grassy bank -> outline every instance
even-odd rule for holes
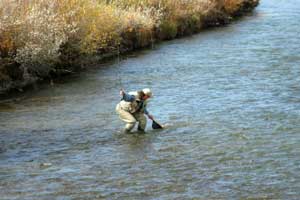
[[[80,70],[94,58],[100,59],[106,56],[110,56],[140,48],[146,47],[157,41],[166,40],[195,33],[208,26],[215,26],[227,23],[233,18],[253,9],[258,4],[258,0],[55,0],[51,1],[45,0],[0,0],[0,94],[14,88],[20,88],[40,80]]]

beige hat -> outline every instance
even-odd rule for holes
[[[154,96],[153,95],[150,89],[149,88],[145,88],[142,90],[144,93],[144,94],[150,97]]]

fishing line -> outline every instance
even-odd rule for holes
[[[121,87],[118,89],[122,89],[123,87],[121,74],[120,63],[120,45],[118,45],[117,50],[117,73],[118,85]]]

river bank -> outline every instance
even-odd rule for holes
[[[224,0],[220,1],[212,0],[206,1],[194,0],[187,3],[183,1],[157,1],[153,0],[145,1],[111,1],[97,4],[93,1],[84,1],[58,0],[51,3],[44,1],[38,3],[29,1],[21,5],[17,2],[5,4],[5,0],[0,7],[0,33],[0,95],[12,90],[22,91],[23,88],[41,81],[50,81],[55,78],[78,72],[95,63],[99,63],[104,59],[135,50],[151,46],[155,42],[172,39],[196,33],[208,27],[225,25],[234,19],[254,9],[258,4],[260,0]],[[28,31],[27,36],[23,34]]]

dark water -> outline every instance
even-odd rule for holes
[[[205,31],[200,34],[154,46],[154,49],[147,50],[122,58],[120,63],[113,61],[68,79],[65,83],[57,83],[52,87],[48,86],[38,91],[25,93],[17,100],[0,104],[0,199],[130,199],[300,199],[300,19],[300,2],[295,0],[263,0],[255,12],[228,26]],[[155,97],[150,104],[149,109],[156,118],[169,126],[166,130],[154,131],[148,126],[146,135],[124,135],[121,131],[123,124],[115,113],[114,108],[119,99],[118,91],[121,87],[132,90],[148,87],[153,89]]]

